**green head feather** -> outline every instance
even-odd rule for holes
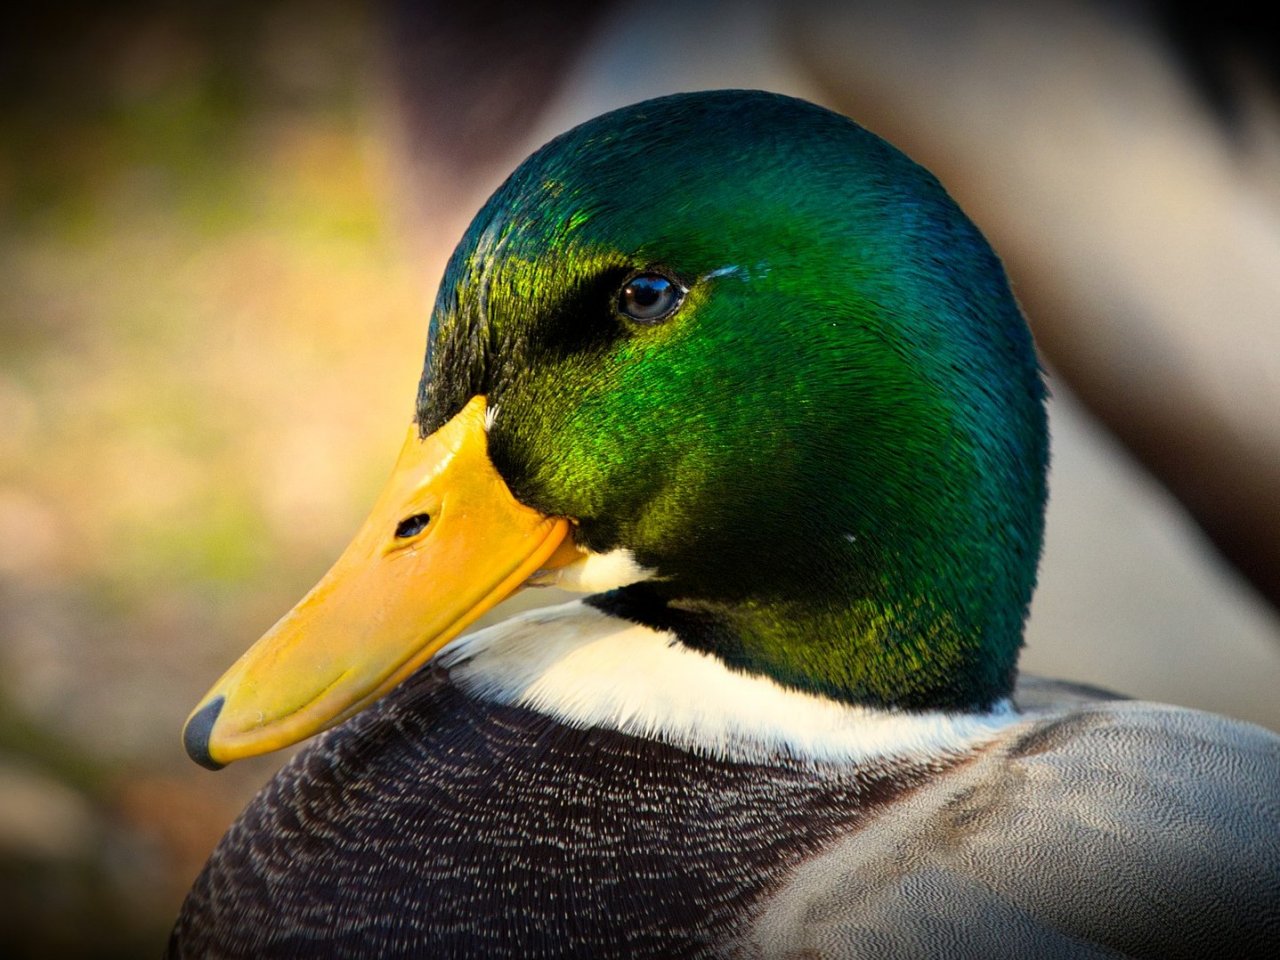
[[[522,164],[478,214],[449,262],[433,316],[418,413],[424,432],[438,427],[478,393],[498,412],[489,437],[491,457],[518,499],[544,512],[575,518],[578,542],[596,551],[628,547],[658,578],[614,597],[620,608],[667,626],[734,666],[848,701],[916,708],[986,706],[1010,692],[1042,539],[1047,442],[1042,383],[1031,338],[996,255],[931,174],[852,121],[803,101],[759,92],[723,91],[665,97],[606,114],[551,141]],[[618,312],[618,289],[639,270],[664,273],[688,288],[682,306],[661,323],[639,323]]]

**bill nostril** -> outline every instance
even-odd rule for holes
[[[425,529],[430,521],[430,516],[425,513],[419,513],[408,517],[400,521],[395,530],[395,538],[400,539],[406,539],[415,536]]]

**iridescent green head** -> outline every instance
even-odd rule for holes
[[[1010,692],[1042,539],[1047,445],[1043,388],[1033,343],[998,260],[981,235],[929,173],[852,121],[803,101],[759,92],[723,91],[664,97],[607,114],[566,133],[530,156],[480,211],[450,261],[435,308],[418,412],[422,432],[435,431],[479,394],[496,413],[488,437],[491,461],[519,500],[543,513],[573,518],[577,543],[599,553],[624,547],[656,577],[599,602],[628,616],[676,629],[683,641],[713,652],[731,665],[848,701],[914,708],[982,708]]]

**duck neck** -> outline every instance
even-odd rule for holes
[[[846,575],[840,584],[793,581],[769,589],[756,582],[751,596],[713,596],[688,592],[673,582],[652,581],[628,586],[588,601],[608,613],[674,633],[684,645],[714,655],[732,669],[768,677],[788,687],[852,704],[903,710],[985,711],[1012,693],[1026,606],[988,593],[1002,579],[991,569],[954,589],[909,570],[911,564],[901,563],[873,578]]]

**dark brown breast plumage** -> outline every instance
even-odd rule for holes
[[[702,757],[663,744],[610,731],[574,729],[531,710],[485,703],[461,691],[441,668],[424,670],[380,704],[323,737],[288,764],[262,791],[225,836],[187,898],[169,945],[170,958],[401,957],[689,957],[721,955],[751,915],[751,906],[811,854],[917,783],[925,771],[911,767],[839,773],[793,760],[744,765]]]

